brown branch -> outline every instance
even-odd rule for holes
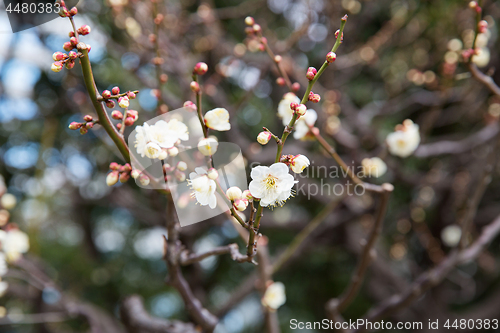
[[[181,252],[179,259],[179,263],[182,265],[189,265],[201,261],[206,258],[216,255],[229,254],[231,255],[232,260],[239,262],[247,262],[249,258],[245,255],[242,255],[239,251],[239,246],[235,243],[225,246],[217,247],[205,252],[198,254],[194,253],[190,253],[186,250]]]
[[[422,296],[426,291],[439,284],[456,265],[468,263],[476,259],[500,232],[500,215],[495,220],[483,229],[479,238],[469,247],[460,251],[454,251],[436,267],[420,275],[410,287],[405,292],[395,295],[371,309],[365,318],[368,321],[374,322],[379,320],[403,309],[414,301]],[[354,332],[364,331],[364,329],[359,329]]]
[[[130,333],[144,332],[151,333],[199,333],[194,324],[181,322],[176,320],[169,320],[153,317],[145,310],[142,298],[137,295],[133,295],[126,298],[123,302],[120,310],[121,318]]]
[[[467,66],[473,77],[478,81],[484,85],[494,94],[498,96],[500,96],[500,88],[494,81],[491,77],[487,75],[480,71],[474,63],[468,62]]]
[[[356,269],[352,277],[351,282],[342,295],[337,299],[330,300],[327,304],[327,309],[332,315],[332,317],[337,317],[352,301],[358,293],[363,281],[368,267],[374,255],[373,250],[376,241],[382,230],[383,222],[387,208],[389,197],[394,189],[393,185],[386,183],[384,183],[381,187],[383,191],[381,194],[379,208],[377,214],[376,219],[362,252]]]

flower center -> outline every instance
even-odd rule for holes
[[[265,185],[267,190],[276,188],[277,186],[277,178],[271,175],[267,175],[269,176],[264,180]]]

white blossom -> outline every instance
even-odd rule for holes
[[[309,160],[306,156],[299,154],[298,153],[290,162],[290,166],[293,172],[298,173],[302,173],[304,169],[310,165],[310,161]]]
[[[284,284],[280,282],[274,282],[268,286],[261,301],[263,305],[273,310],[276,310],[286,302],[286,297]]]
[[[0,199],[0,205],[4,208],[8,210],[9,210],[13,209],[16,205],[17,204],[17,200],[15,196],[14,195],[9,193],[5,193]]]
[[[282,119],[283,123],[284,126],[288,125],[293,116],[294,112],[290,107],[290,104],[293,102],[300,104],[300,99],[294,94],[290,92],[284,95],[278,106],[278,116]]]
[[[263,166],[254,167],[251,172],[251,176],[252,180],[249,185],[249,189],[253,197],[261,199],[260,204],[265,207],[269,205],[274,206],[278,205],[282,206],[285,201],[292,195],[292,188],[296,182],[293,177],[289,172],[287,165],[283,163],[275,163],[269,167]]]
[[[174,145],[180,140],[187,141],[189,137],[188,132],[188,127],[180,121],[176,119],[172,119],[169,121],[160,120],[153,125],[150,125],[146,123],[142,126],[136,126],[135,144],[136,150],[142,157],[146,156],[151,159],[166,157],[168,156],[163,152],[162,148],[169,149],[170,155],[175,156],[170,152],[175,148]]]
[[[194,169],[196,171],[189,174],[190,179],[188,182],[191,187],[193,191],[194,196],[199,204],[203,206],[209,205],[210,208],[214,209],[216,206],[216,201],[217,201],[215,193],[216,189],[216,184],[214,180],[208,178],[207,174],[205,169],[199,167]]]
[[[227,196],[229,200],[233,201],[239,199],[241,199],[242,194],[242,190],[239,187],[233,186],[226,191],[226,196]]]
[[[310,109],[309,108],[304,116],[299,118],[296,123],[294,127],[294,131],[293,135],[295,139],[301,139],[301,140],[305,139],[310,130],[309,126],[313,126],[315,123],[317,119],[317,114],[315,110]]]
[[[204,117],[205,124],[210,128],[215,130],[222,131],[226,131],[230,130],[231,126],[229,122],[229,114],[227,110],[223,108],[217,108],[207,112]]]
[[[363,172],[365,176],[378,178],[385,174],[387,170],[387,166],[385,162],[381,159],[377,157],[372,157],[374,158],[367,158],[363,159],[361,163],[363,170]]]
[[[403,157],[407,157],[411,155],[417,148],[420,142],[419,126],[415,124],[410,120],[406,119],[402,125],[398,125],[395,132],[389,134],[386,140],[390,153],[397,156]]]
[[[0,237],[1,249],[6,255],[8,259],[13,261],[17,260],[22,253],[26,253],[29,249],[29,239],[27,234],[22,231],[18,229],[12,229],[8,231],[1,233]]]
[[[198,149],[202,154],[206,156],[210,156],[214,154],[217,150],[218,144],[217,140],[214,138],[207,138],[199,141],[198,145]]]
[[[449,247],[454,247],[458,244],[460,240],[462,235],[462,231],[459,225],[449,225],[442,230],[441,234],[441,238],[444,244]]]

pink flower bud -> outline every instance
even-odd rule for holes
[[[128,173],[121,173],[119,179],[120,182],[122,183],[126,183],[130,178],[130,174]]]
[[[197,108],[195,104],[191,101],[186,101],[185,103],[184,101],[183,107],[191,111],[197,111]]]
[[[313,102],[314,103],[318,103],[321,99],[321,98],[319,94],[313,94],[313,95],[309,100]]]
[[[199,84],[195,81],[193,81],[190,83],[190,87],[193,92],[198,93],[200,90]]]
[[[143,174],[142,173],[139,177],[139,181],[141,184],[141,185],[145,186],[149,185],[150,181],[149,177],[147,175]]]
[[[286,83],[284,78],[283,77],[279,77],[276,79],[276,83],[280,86],[284,86]]]
[[[297,82],[296,82],[292,84],[292,89],[295,93],[296,92],[300,89],[300,84]]]
[[[475,8],[476,12],[477,14],[478,12],[478,14],[482,12],[482,8],[479,6],[478,6]]]
[[[299,104],[295,102],[291,102],[290,105],[290,109],[292,110],[296,110],[296,109]]]
[[[305,115],[306,111],[307,111],[307,107],[303,104],[301,104],[296,107],[295,111],[297,114],[297,115],[301,116]]]
[[[70,40],[71,45],[74,47],[76,47],[77,43],[78,45],[78,39],[77,41],[76,37],[71,37]]]
[[[68,34],[69,37],[72,38],[70,37],[75,37],[75,35],[74,31],[70,31]]]
[[[114,108],[115,106],[115,102],[112,100],[108,100],[105,102],[107,107],[110,108]]]
[[[124,122],[125,126],[132,126],[134,123],[134,119],[131,117],[127,117]]]
[[[117,125],[116,123],[116,127],[119,131],[122,127],[122,123],[118,123]]]
[[[214,180],[218,178],[218,173],[216,169],[214,168],[210,168],[207,173],[208,178]]]
[[[337,56],[336,57],[336,53],[332,52],[328,52],[330,53],[327,53],[326,58],[327,62],[330,63],[334,62],[335,61]]]
[[[69,60],[65,63],[65,67],[68,69],[72,69],[74,67],[75,63],[73,60]]]
[[[61,8],[58,14],[62,17],[66,17],[70,16],[69,12],[65,7],[61,7]]]
[[[346,14],[340,19],[345,22],[346,22],[348,18],[348,15]]]
[[[254,24],[252,27],[252,28],[255,33],[259,33],[261,30],[261,26],[258,24]]]
[[[62,62],[57,61],[52,64],[51,69],[54,72],[60,72],[62,70],[63,66]]]
[[[94,124],[93,122],[89,122],[87,123],[86,124],[86,128],[89,129],[93,128]]]
[[[86,25],[84,25],[80,27],[77,31],[79,34],[84,35],[84,36],[89,34],[91,31],[91,30],[90,26]]]
[[[130,99],[134,99],[136,98],[136,94],[134,92],[130,91],[127,93],[128,98]]]
[[[265,131],[262,132],[261,131],[257,137],[257,141],[262,145],[266,145],[270,140],[272,136],[273,135],[269,132]]]
[[[91,122],[93,119],[94,118],[90,115],[86,115],[82,118],[87,122]]]
[[[478,24],[478,29],[480,33],[485,33],[487,31],[488,27],[488,22],[484,20],[481,20]]]
[[[263,52],[264,50],[265,52],[265,45],[264,44],[260,44],[259,47],[259,51]]]
[[[61,52],[55,52],[53,55],[53,60],[55,61],[59,61],[63,60],[68,57],[67,55]]]
[[[312,81],[317,73],[317,70],[313,67],[309,67],[307,71],[306,76],[309,81]]]
[[[111,96],[112,95],[110,91],[108,90],[104,90],[102,93],[102,97],[105,99],[109,99]]]
[[[71,122],[69,126],[68,125],[69,129],[74,130],[75,130],[79,129],[82,125],[81,123],[75,122]]]
[[[121,108],[128,108],[129,106],[129,101],[128,97],[124,96],[123,96],[118,99],[118,103]]]
[[[86,127],[81,127],[80,130],[80,134],[84,135],[85,134],[89,131],[88,130]]]
[[[267,38],[266,37],[262,37],[261,39],[261,43],[265,45],[267,45]]]
[[[194,74],[203,75],[208,71],[208,66],[206,63],[202,62],[198,62],[195,66],[193,72]]]
[[[126,163],[123,167],[123,172],[129,173],[132,169],[131,165],[128,163]]]
[[[86,46],[88,52],[92,51],[91,50],[91,46],[92,45],[88,44]]]
[[[280,63],[282,60],[282,56],[278,55],[277,54],[274,58],[274,60],[276,63]]]
[[[337,30],[335,33],[335,38],[338,39],[338,36],[340,32],[340,30]],[[343,32],[342,32],[340,40],[341,40],[342,43],[343,40]]]
[[[248,204],[248,200],[246,199],[238,199],[234,201],[234,207],[239,211],[243,211],[247,208]]]
[[[116,86],[112,88],[112,94],[114,95],[118,95],[120,92],[120,88],[117,86]]]
[[[249,26],[253,26],[255,23],[255,21],[253,17],[249,16],[245,18],[245,24]]]
[[[127,117],[131,117],[134,121],[134,122],[138,120],[138,111],[134,110],[128,110],[126,113]]]
[[[109,173],[106,178],[106,183],[108,186],[112,186],[116,184],[117,183],[119,178],[119,175],[118,171],[113,171]]]
[[[70,59],[75,60],[78,56],[78,54],[74,51],[70,51],[68,55]]]
[[[112,170],[117,170],[121,167],[120,166],[119,164],[115,162],[111,162],[109,166],[109,169]]]
[[[246,191],[243,191],[242,195],[242,199],[252,200],[253,198],[253,196],[252,196],[250,191],[248,190],[244,190]]]
[[[75,7],[73,7],[69,12],[71,16],[73,16],[77,14],[78,13],[78,9]]]
[[[174,173],[176,179],[180,182],[181,182],[185,181],[186,177],[185,173],[181,171],[177,170]]]
[[[66,42],[63,44],[63,48],[64,50],[69,52],[70,51],[75,48],[74,47],[71,43],[72,42]]]
[[[141,172],[139,170],[135,169],[130,172],[132,173],[130,173],[132,178],[136,179],[140,176]]]

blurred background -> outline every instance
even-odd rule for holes
[[[395,184],[374,263],[359,295],[343,314],[345,319],[362,317],[372,306],[402,290],[418,275],[439,263],[457,243],[458,226],[475,194],[479,196],[474,209],[472,239],[500,213],[500,169],[496,161],[500,100],[473,79],[461,62],[461,51],[471,47],[476,23],[467,1],[250,0],[242,1],[218,0],[198,1],[80,0],[75,25],[89,24],[93,31],[82,39],[92,47],[90,57],[98,89],[140,90],[130,107],[139,111],[139,124],[169,110],[176,109],[195,97],[189,88],[192,67],[199,61],[207,62],[210,71],[202,78],[204,111],[223,106],[231,113],[232,131],[221,133],[220,139],[239,144],[249,165],[256,162],[268,165],[274,161],[275,146],[261,146],[254,140],[264,125],[277,134],[283,130],[277,114],[278,104],[288,89],[275,83],[279,75],[272,61],[245,32],[244,17],[253,15],[273,51],[283,57],[282,65],[293,82],[300,82],[299,97],[305,92],[307,66],[320,67],[335,41],[334,34],[344,13],[349,15],[336,62],[328,68],[313,90],[321,95],[321,102],[310,106],[319,113],[316,125],[349,165],[359,165],[364,157],[380,156],[389,165],[386,175],[368,182]],[[38,288],[21,276],[29,268],[12,266],[4,279],[10,286],[0,301],[3,311],[1,332],[86,332],[93,328],[82,318],[34,317],[29,314],[56,312],[61,298],[71,297],[114,319],[119,317],[120,302],[128,295],[140,294],[151,316],[189,321],[182,299],[175,290],[164,283],[168,271],[162,258],[165,229],[165,199],[156,192],[140,189],[132,182],[108,187],[105,180],[110,162],[122,162],[118,152],[99,125],[84,135],[68,129],[68,124],[94,112],[83,82],[80,66],[57,73],[51,72],[52,52],[61,51],[72,26],[63,17],[12,35],[5,14],[0,18],[0,61],[0,168],[8,193],[15,195],[18,204],[10,209],[10,221],[29,235],[30,250],[24,257],[39,268],[58,286]],[[325,205],[340,201],[292,258],[272,278],[285,284],[287,301],[277,312],[283,332],[290,332],[289,320],[319,321],[326,317],[325,302],[339,295],[348,283],[360,252],[359,242],[372,225],[376,198],[370,194],[341,198],[328,191],[307,194],[299,193],[282,208],[266,210],[260,231],[268,237],[271,258],[275,258]],[[427,322],[428,318],[496,318],[500,316],[499,244],[497,240],[474,262],[453,269],[443,283],[403,311],[394,314],[388,319]],[[234,263],[228,255],[212,257],[184,269],[185,277],[202,303],[221,318],[216,333],[262,332],[264,319],[258,292],[241,283],[255,272],[255,265]],[[244,248],[233,223],[224,216],[180,229],[182,242],[191,250],[200,251],[235,242]],[[477,41],[482,53],[474,58],[477,65],[500,83],[497,26],[500,10],[496,1],[484,1],[483,14],[490,27]],[[337,165],[315,141],[288,140],[284,153],[308,155],[312,164],[300,184],[323,184],[345,184],[345,178],[311,174],[315,167]],[[388,133],[408,117],[420,126],[422,143],[413,156],[403,159],[387,154],[383,143]],[[478,190],[487,164],[493,165],[486,188]],[[165,17],[158,25],[153,22],[159,12]],[[158,28],[156,44],[149,36]]]

